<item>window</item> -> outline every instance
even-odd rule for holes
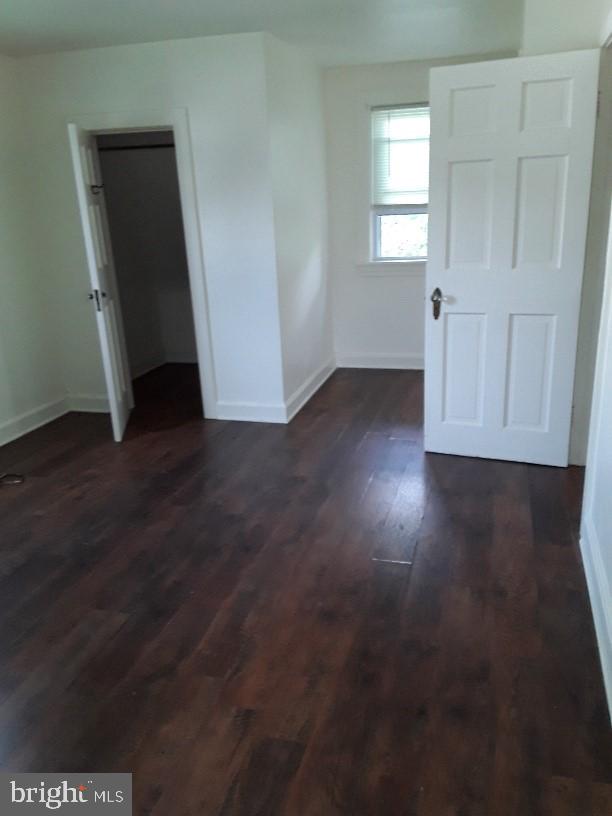
[[[429,107],[422,104],[377,108],[372,109],[372,260],[407,260],[426,259],[427,253],[429,182],[429,144],[430,128]]]

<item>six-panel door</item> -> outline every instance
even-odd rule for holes
[[[597,91],[598,51],[586,51],[432,69],[430,90],[431,122],[430,239],[427,273],[425,446],[430,451],[558,465],[567,465],[577,333],[586,236]],[[439,320],[435,320],[428,295],[439,286],[444,296]]]
[[[132,389],[123,328],[104,201],[102,181],[99,170],[95,141],[92,134],[70,123],[68,129],[87,263],[92,291],[99,294],[94,300],[101,353],[114,437],[117,442],[122,440],[133,403]]]

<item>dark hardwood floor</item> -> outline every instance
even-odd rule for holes
[[[201,420],[195,369],[165,367],[137,382],[137,410],[123,445],[113,444],[107,416],[71,414],[0,450],[0,469],[26,472],[25,485],[0,488],[1,567],[0,572],[0,762],[11,771],[133,771],[136,814],[183,816],[606,816],[612,814],[612,741],[587,595],[576,543],[583,472],[422,454],[422,377],[416,372],[339,370],[289,426]]]

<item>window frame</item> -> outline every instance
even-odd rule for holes
[[[373,114],[377,111],[395,110],[409,108],[427,108],[430,116],[430,107],[429,102],[418,102],[389,105],[379,105],[370,107],[370,230],[370,262],[378,264],[391,263],[423,263],[427,261],[429,255],[419,256],[382,256],[380,252],[380,217],[386,215],[423,214],[429,215],[429,187],[428,191],[428,201],[421,204],[374,204],[374,138],[372,126]]]
[[[371,259],[373,263],[398,262],[403,262],[407,263],[416,262],[423,262],[427,261],[428,255],[412,256],[382,256],[380,250],[380,217],[386,215],[429,214],[429,203],[425,204],[393,205],[371,205]]]

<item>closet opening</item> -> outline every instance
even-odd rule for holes
[[[177,424],[203,416],[198,359],[173,130],[168,130],[98,134],[95,139],[115,274],[126,361],[133,392],[134,405],[127,428],[128,432]]]

